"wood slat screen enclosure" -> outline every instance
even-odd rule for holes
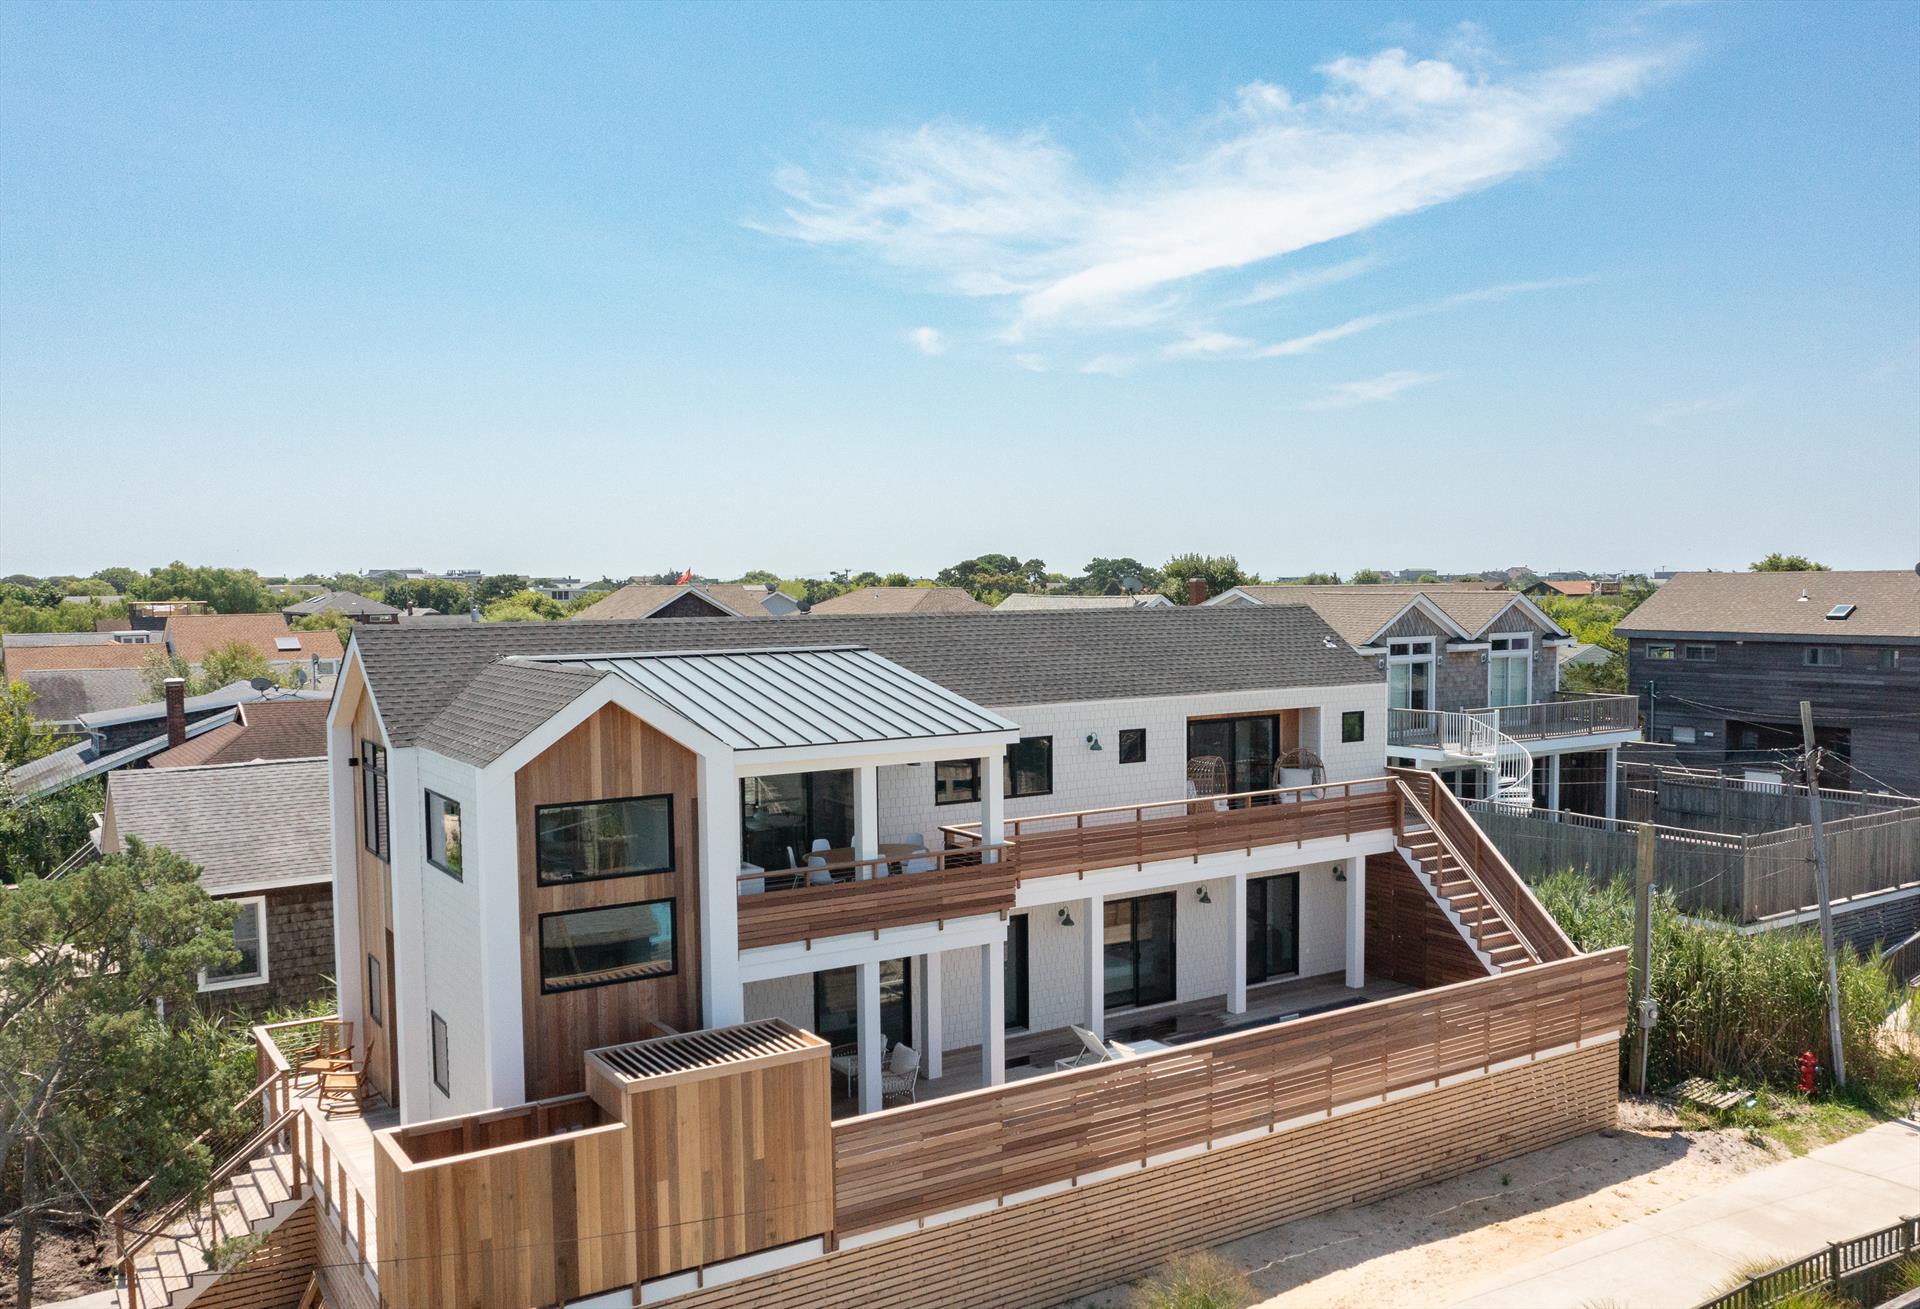
[[[836,1232],[843,1237],[990,1200],[1241,1133],[1332,1113],[1335,1107],[1360,1104],[1622,1030],[1626,1017],[1626,951],[1620,948],[1207,1040],[1157,1053],[1045,1076],[837,1122],[833,1129]]]
[[[1388,780],[1376,779],[1112,807],[1006,820],[1005,829],[1021,881],[1202,855],[1344,837],[1391,828],[1395,818]],[[950,848],[969,849],[979,842],[978,823],[943,827]]]

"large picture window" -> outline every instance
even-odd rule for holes
[[[537,879],[540,885],[557,885],[605,878],[674,871],[672,795],[654,795],[583,803],[539,806],[535,812]]]
[[[426,853],[429,863],[458,880],[462,879],[461,807],[458,802],[428,790],[426,794]]]
[[[1107,900],[1103,906],[1103,950],[1105,1006],[1108,1010],[1169,1002],[1175,998],[1175,897],[1171,892],[1121,900]]]
[[[539,920],[542,991],[550,993],[669,975],[676,971],[675,932],[675,901],[665,900],[545,914]]]
[[[200,990],[210,991],[265,984],[268,979],[264,898],[256,897],[234,901],[237,911],[232,931],[232,945],[241,957],[226,967],[203,970],[200,979]]]
[[[1530,702],[1531,639],[1528,635],[1496,636],[1490,640],[1489,661],[1489,705],[1495,707],[1522,705]]]
[[[361,745],[362,835],[365,848],[383,860],[389,859],[388,786],[385,748],[363,738]]]

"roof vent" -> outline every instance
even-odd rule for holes
[[[1810,601],[1810,596],[1807,590],[1803,588],[1800,594],[1797,598],[1798,602],[1804,603]]]
[[[1827,612],[1826,618],[1831,621],[1843,621],[1850,617],[1857,607],[1852,603],[1842,603],[1834,606]]]

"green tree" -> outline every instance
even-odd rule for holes
[[[490,622],[554,621],[568,616],[569,610],[567,605],[529,589],[525,589],[493,601],[483,611],[484,620]]]
[[[1369,568],[1365,568],[1355,572],[1352,577],[1353,584],[1362,585],[1375,585],[1380,584],[1385,580],[1383,574],[1376,570]]]
[[[129,593],[132,598],[149,600],[188,599],[204,600],[218,613],[249,613],[268,612],[278,608],[278,598],[269,591],[257,572],[247,569],[189,566],[179,560],[155,570],[135,583]]]
[[[173,678],[179,678],[189,682],[188,690],[190,694],[193,675],[191,665],[184,658],[170,653],[163,647],[156,647],[146,658],[142,666],[142,674],[145,684],[145,700],[158,701],[164,698],[166,681]]]
[[[895,571],[887,574],[880,578],[878,585],[889,587],[909,587],[915,584],[913,580],[907,573]]]
[[[383,602],[401,610],[411,606],[431,608],[443,614],[461,614],[467,612],[473,601],[474,590],[461,583],[444,579],[430,578],[414,580],[399,579],[388,583],[383,592]]]
[[[234,963],[232,906],[206,896],[194,865],[170,852],[129,840],[129,851],[53,879],[30,877],[0,896],[0,1223],[17,1231],[17,1304],[33,1304],[34,1252],[44,1223],[122,1194],[140,1179],[157,1173],[160,1192],[176,1194],[203,1181],[211,1161],[192,1141],[204,1129],[219,1124],[250,1078],[226,1056],[219,1030],[197,1015],[193,1005],[200,970]],[[162,1018],[162,1010],[182,1010],[184,1019]]]
[[[527,590],[529,586],[529,578],[519,575],[492,575],[481,578],[472,588],[472,600],[484,608],[494,602]]]
[[[1302,585],[1341,585],[1341,579],[1338,573],[1328,572],[1314,572],[1306,575],[1300,579]]]
[[[285,676],[272,668],[266,656],[253,646],[240,641],[231,641],[208,651],[201,660],[200,688],[192,693],[201,694],[238,682],[249,682],[263,677],[285,685]]]
[[[340,641],[343,649],[350,643],[356,624],[352,618],[336,609],[329,608],[315,614],[304,615],[292,621],[290,627],[295,630],[308,631],[333,631]]]
[[[750,569],[741,575],[737,582],[743,585],[754,585],[777,584],[782,580],[778,575],[770,571],[762,569]]]
[[[1815,562],[1802,555],[1785,555],[1775,552],[1749,565],[1749,571],[1758,572],[1791,572],[1830,571],[1827,565]]]
[[[12,769],[59,749],[65,743],[32,714],[33,692],[25,683],[4,683],[0,696],[0,884],[10,884],[28,875],[43,875],[59,865],[88,841],[93,815],[103,806],[103,783],[93,780],[32,798],[14,794],[5,778]]]
[[[942,569],[934,578],[936,585],[963,588],[976,598],[990,603],[1010,593],[1037,589],[1048,574],[1043,560],[1036,559],[1022,560],[1013,555],[988,553]]]
[[[53,752],[59,741],[47,727],[33,716],[31,707],[37,695],[25,682],[0,681],[0,773]]]
[[[1161,570],[1145,565],[1132,557],[1097,557],[1089,561],[1073,589],[1078,593],[1096,595],[1117,595],[1126,592],[1128,579],[1133,579],[1141,592],[1157,591],[1163,582]]]
[[[1209,595],[1219,595],[1238,586],[1259,581],[1257,577],[1242,570],[1234,556],[1207,556],[1196,553],[1188,553],[1171,558],[1160,570],[1163,578],[1161,590],[1177,603],[1185,604],[1188,597],[1188,580],[1196,577],[1206,581]]]

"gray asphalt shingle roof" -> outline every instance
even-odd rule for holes
[[[1377,664],[1354,653],[1312,609],[1302,605],[1019,613],[810,616],[803,627],[807,643],[864,647],[980,705],[995,707],[1282,688],[1368,684],[1383,680]],[[601,674],[549,664],[500,664],[499,659],[791,647],[797,634],[794,623],[782,620],[685,619],[667,623],[639,620],[362,628],[355,638],[391,741],[396,746],[424,745],[477,764],[489,761],[597,682]]]
[[[28,670],[15,679],[26,683],[34,693],[32,714],[43,721],[58,722],[77,720],[81,715],[128,707],[141,703],[147,687],[145,671],[138,668],[105,668],[101,669],[60,669]]]
[[[1727,573],[1677,573],[1615,627],[1620,635],[1693,634],[1776,635],[1835,639],[1920,639],[1920,576],[1911,570]],[[1844,620],[1828,619],[1827,614],[1840,605],[1855,606]]]
[[[331,880],[327,764],[325,758],[116,772],[108,780],[112,828],[121,847],[129,836],[169,849],[201,867],[201,886],[212,894],[277,884],[298,884]]]

